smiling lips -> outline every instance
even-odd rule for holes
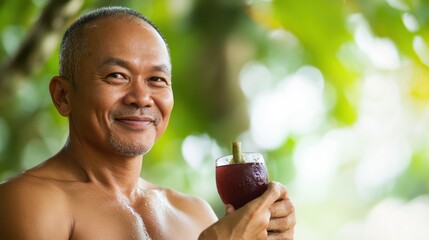
[[[152,125],[156,126],[156,122],[154,118],[150,116],[143,116],[137,115],[134,115],[130,116],[126,116],[114,118],[116,119],[114,120],[129,127],[133,129],[142,129],[147,127],[148,126]]]

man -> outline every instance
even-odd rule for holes
[[[100,9],[86,14],[69,27],[64,36],[60,52],[60,75],[52,78],[49,88],[52,100],[59,113],[69,119],[69,138],[63,149],[40,165],[0,185],[0,239],[10,240],[31,239],[91,239],[114,240],[143,239],[293,239],[295,220],[294,208],[288,198],[285,186],[272,182],[264,194],[237,211],[227,205],[227,215],[218,220],[209,205],[201,199],[158,186],[140,178],[143,156],[153,145],[166,129],[173,106],[173,94],[171,86],[171,66],[169,53],[165,41],[152,23],[137,12],[126,8],[113,7]]]

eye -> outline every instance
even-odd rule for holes
[[[166,79],[162,77],[151,77],[149,80],[154,83],[157,84],[161,85],[161,84],[165,85],[169,85],[169,81]]]
[[[107,78],[124,79],[126,79],[126,78],[123,74],[115,72],[116,73],[111,73],[107,75]]]
[[[128,76],[122,73],[118,72],[114,72],[107,74],[103,81],[105,81],[111,84],[122,84],[128,82]]]

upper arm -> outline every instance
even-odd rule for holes
[[[23,239],[69,239],[70,229],[70,215],[67,213],[65,201],[61,201],[61,194],[51,188],[44,188],[44,186],[30,182],[17,180],[0,185],[0,239],[14,239],[18,240]]]

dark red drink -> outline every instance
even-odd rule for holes
[[[237,210],[248,202],[261,195],[267,188],[269,180],[267,171],[263,162],[246,162],[248,163],[229,164],[216,167],[216,181],[218,192],[222,201],[226,204],[232,204]]]

